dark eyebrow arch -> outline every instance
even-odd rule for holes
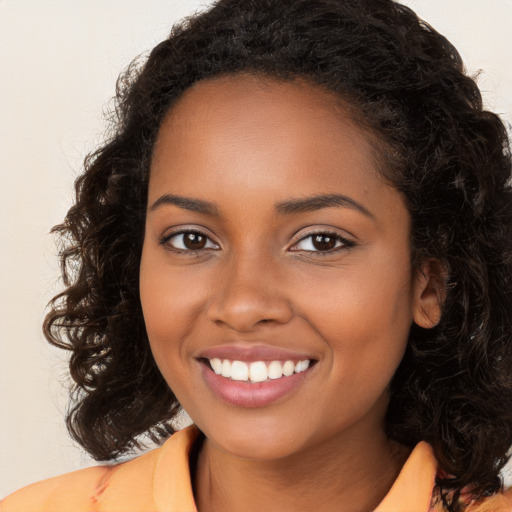
[[[314,211],[330,207],[343,207],[358,211],[368,217],[375,219],[374,215],[369,210],[359,203],[349,197],[337,194],[326,194],[300,199],[294,199],[278,203],[276,206],[277,213],[281,215],[286,215]]]
[[[164,204],[177,206],[183,209],[189,210],[208,215],[219,216],[220,214],[218,207],[212,203],[204,200],[179,196],[171,194],[165,194],[156,200],[150,207],[150,211],[153,211]]]

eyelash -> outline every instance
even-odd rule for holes
[[[293,245],[291,250],[294,252],[300,252],[300,249],[292,249],[300,243],[319,235],[324,237],[333,238],[338,245],[331,249],[325,250],[307,250],[309,251],[302,250],[302,251],[317,255],[327,255],[339,252],[348,250],[355,246],[355,242],[347,239],[334,232],[320,230],[318,231],[309,233],[304,236]],[[312,240],[310,243],[313,244]]]
[[[207,248],[195,249],[182,249],[174,247],[170,244],[171,240],[181,235],[193,234],[205,238],[207,244],[210,243],[218,247],[218,245],[213,242],[210,237],[201,231],[193,229],[186,229],[166,235],[162,237],[159,243],[167,249],[171,251],[179,254],[192,255],[200,255],[213,249],[211,247]]]
[[[180,254],[193,255],[198,256],[212,250],[217,250],[218,245],[213,242],[210,237],[201,231],[193,229],[188,229],[172,233],[161,238],[159,243],[167,249],[173,252]],[[317,255],[326,255],[348,250],[355,246],[355,242],[347,239],[334,232],[324,231],[315,231],[304,236],[295,243],[290,250],[293,252],[305,252]],[[191,234],[206,238],[206,244],[210,243],[216,246],[216,248],[185,249],[173,247],[170,242],[173,238],[187,234]],[[330,238],[334,238],[338,245],[331,249],[325,250],[310,250],[292,249],[298,244],[319,235]]]

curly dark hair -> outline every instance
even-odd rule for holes
[[[214,76],[245,72],[286,80],[303,79],[338,94],[354,108],[358,120],[382,142],[383,175],[404,195],[412,221],[412,262],[416,265],[427,257],[439,261],[445,270],[445,296],[440,324],[431,329],[411,327],[408,348],[391,384],[391,397],[386,422],[389,437],[410,447],[422,439],[432,444],[443,472],[437,482],[440,497],[449,511],[463,510],[459,500],[462,489],[468,487],[477,499],[499,492],[502,485],[499,475],[512,442],[512,227],[511,156],[507,133],[498,116],[483,109],[481,95],[474,81],[464,73],[463,63],[455,47],[407,8],[390,0],[219,0],[213,7],[174,26],[169,38],[156,46],[145,61],[136,60],[118,81],[116,109],[108,142],[85,160],[85,171],[76,181],[76,203],[69,211],[64,223],[54,228],[62,240],[61,264],[66,289],[54,298],[44,324],[45,335],[51,343],[71,351],[70,369],[75,385],[67,420],[71,434],[98,460],[110,460],[138,445],[143,434],[159,441],[173,432],[173,420],[181,407],[158,370],[150,350],[140,305],[138,282],[147,195],[148,176],[153,146],[164,115],[190,85]]]

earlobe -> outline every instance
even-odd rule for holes
[[[419,326],[425,328],[431,328],[435,326],[440,322],[442,313],[442,305],[444,301],[446,293],[445,287],[446,277],[446,270],[439,260],[431,259],[425,259],[415,273],[413,307],[413,320]]]

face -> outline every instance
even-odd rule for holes
[[[382,430],[387,401],[387,387],[403,355],[412,321],[420,319],[428,291],[426,276],[416,277],[411,268],[409,215],[399,192],[384,182],[377,171],[375,145],[328,92],[302,82],[285,83],[242,75],[201,82],[189,89],[167,115],[160,130],[152,161],[146,227],[140,272],[141,301],[152,351],[162,374],[191,418],[217,447],[236,456],[263,459],[281,458],[335,440],[363,439]]]

